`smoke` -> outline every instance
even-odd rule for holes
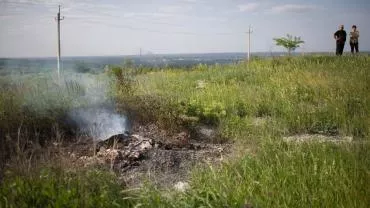
[[[125,133],[128,129],[127,117],[116,112],[115,107],[114,99],[111,95],[111,85],[113,80],[104,73],[97,74],[65,72],[59,80],[55,74],[45,73],[34,75],[9,76],[14,84],[14,86],[18,86],[20,94],[18,96],[22,103],[22,107],[42,118],[45,117],[59,118],[65,127],[69,128],[76,133],[89,136],[96,140],[104,140],[114,135]]]
[[[114,112],[112,108],[107,108],[107,106],[102,107],[89,107],[71,110],[68,114],[68,116],[78,127],[80,132],[88,135],[92,137],[97,140],[105,140],[115,135],[120,134],[124,134],[127,130],[127,121],[126,117],[121,115]]]
[[[67,114],[67,119],[77,128],[79,133],[85,134],[96,140],[105,140],[117,134],[124,134],[128,128],[128,124],[126,116],[120,114],[115,111],[114,102],[109,93],[109,88],[111,80],[105,75],[78,74],[72,73],[71,75],[64,76],[64,81],[66,88],[72,91],[78,90],[83,92],[78,96],[74,98],[75,107],[70,110]]]

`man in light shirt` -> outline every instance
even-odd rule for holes
[[[352,26],[352,31],[350,33],[350,42],[351,52],[353,55],[355,49],[356,53],[360,52],[359,51],[359,41],[358,43],[359,35],[359,31],[357,30],[357,26],[355,25]]]

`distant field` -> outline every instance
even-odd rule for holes
[[[161,190],[149,183],[139,190],[127,190],[118,184],[116,175],[101,170],[73,171],[49,168],[47,164],[29,174],[18,174],[10,169],[4,177],[0,192],[0,207],[16,207],[30,205],[38,207],[53,203],[60,206],[109,207],[258,207],[368,207],[370,203],[370,108],[370,56],[336,56],[311,55],[302,57],[282,57],[267,59],[254,58],[250,63],[220,64],[212,65],[198,64],[188,69],[177,68],[157,71],[143,69],[137,70],[134,66],[110,67],[110,80],[103,74],[89,75],[110,86],[108,96],[116,101],[119,109],[133,112],[141,122],[154,122],[167,131],[182,129],[191,130],[201,125],[216,127],[219,137],[213,142],[231,142],[235,145],[234,152],[225,158],[222,165],[192,170],[189,189],[184,192]],[[5,76],[0,78],[0,115],[1,139],[5,144],[5,134],[15,135],[13,143],[18,143],[16,137],[20,124],[25,128],[50,129],[59,116],[75,106],[84,106],[90,103],[73,103],[73,98],[85,92],[83,84],[67,84],[65,89],[56,87],[58,94],[50,90],[52,85],[51,76],[38,77],[31,75],[25,79],[20,75],[11,82]],[[25,98],[33,107],[39,111],[24,112]],[[301,138],[300,142],[285,138]],[[335,142],[326,139],[337,138]]]

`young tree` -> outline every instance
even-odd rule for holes
[[[304,43],[304,41],[299,37],[293,36],[289,34],[287,34],[287,37],[275,38],[273,39],[276,43],[277,46],[281,46],[287,49],[288,50],[288,54],[291,55],[292,50],[293,51],[300,46],[300,44]]]

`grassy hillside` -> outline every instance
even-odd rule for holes
[[[159,190],[150,184],[139,190],[127,190],[117,193],[120,188],[115,181],[115,176],[99,177],[100,183],[109,185],[98,186],[85,180],[81,175],[91,174],[82,170],[81,174],[71,174],[66,170],[47,169],[49,177],[36,177],[31,174],[18,175],[12,174],[6,176],[1,187],[0,207],[11,207],[26,206],[16,199],[29,199],[28,203],[39,207],[54,201],[71,206],[79,206],[94,207],[94,201],[99,200],[97,206],[111,207],[123,205],[127,206],[158,207],[324,207],[368,207],[370,191],[370,146],[369,142],[370,126],[370,58],[366,56],[350,57],[340,57],[310,56],[308,57],[282,58],[263,60],[254,60],[248,64],[222,65],[209,66],[199,65],[190,70],[177,69],[162,71],[147,71],[123,70],[118,67],[112,69],[112,74],[115,79],[112,94],[121,109],[130,112],[132,118],[144,123],[153,122],[168,130],[186,129],[190,131],[200,125],[208,125],[218,128],[219,137],[213,142],[226,141],[235,142],[235,151],[218,167],[210,166],[193,170],[189,189],[185,192],[178,192],[171,190]],[[17,91],[2,91],[0,93],[0,125],[10,131],[18,130],[9,125],[9,119],[16,125],[25,114],[20,108],[22,99]],[[308,134],[318,137],[323,135],[341,138],[347,137],[352,141],[330,142],[320,141],[290,142],[283,139],[289,136],[298,136]],[[59,96],[67,104],[57,105],[61,113],[69,106],[68,97]],[[35,172],[36,176],[44,174],[43,170]],[[42,119],[56,117],[46,114]],[[9,103],[14,107],[9,112]],[[101,170],[100,174],[108,174]]]
[[[362,138],[369,135],[370,119],[369,115],[370,83],[370,77],[369,72],[370,66],[368,57],[343,57],[339,59],[335,57],[307,57],[305,58],[282,58],[278,59],[254,61],[247,66],[242,64],[223,66],[218,65],[210,67],[200,65],[189,71],[176,70],[145,74],[136,76],[135,95],[144,99],[164,99],[179,114],[197,117],[201,122],[213,125],[221,125],[222,132],[227,138],[238,139],[246,139],[251,132],[255,130],[251,126],[257,121],[261,121],[258,130],[265,129],[283,135],[301,133],[315,133],[349,135]],[[124,99],[130,99],[120,95]],[[144,107],[141,102],[140,107]]]

